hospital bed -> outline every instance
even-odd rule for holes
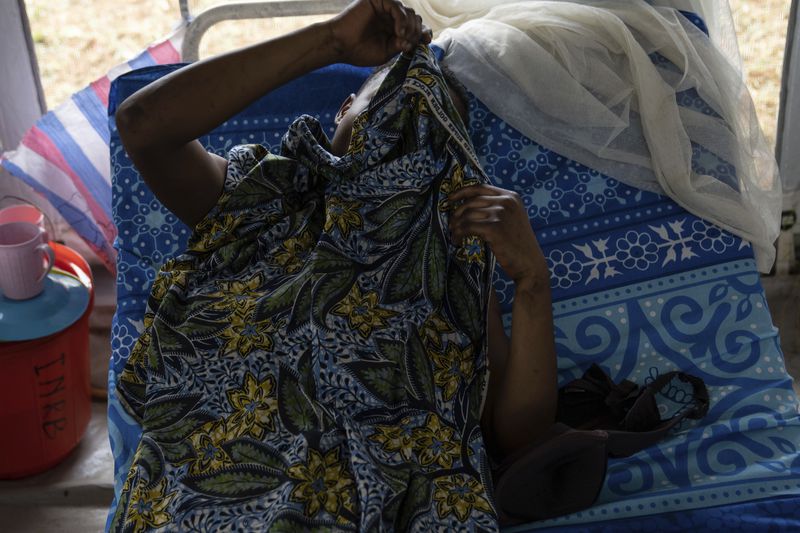
[[[635,189],[543,147],[503,122],[471,94],[469,100],[469,131],[483,167],[496,185],[520,193],[550,268],[560,385],[580,376],[593,362],[602,366],[616,382],[626,378],[642,385],[667,371],[679,369],[702,378],[710,389],[711,407],[704,420],[684,422],[667,440],[627,458],[610,460],[603,489],[594,507],[571,515],[508,529],[512,531],[699,531],[725,528],[731,531],[800,531],[800,422],[797,399],[785,367],[777,330],[773,325],[750,244],[685,211],[668,197]],[[140,429],[123,411],[115,397],[116,380],[142,327],[142,318],[150,286],[161,264],[182,250],[191,232],[160,204],[139,176],[122,147],[112,119],[117,105],[132,93],[181,65],[145,67],[120,77],[113,85],[109,104],[114,221],[118,229],[117,309],[112,328],[112,357],[109,375],[109,430],[115,462],[116,489],[120,491]],[[223,156],[233,145],[257,143],[276,149],[289,123],[302,112],[318,117],[330,136],[335,113],[344,97],[358,88],[370,69],[336,65],[313,72],[272,92],[200,140],[207,149]],[[273,8],[270,17],[334,12],[346,2],[274,2],[268,7],[239,3],[228,10],[234,18],[251,18]],[[196,59],[199,37],[213,22],[228,17],[221,10],[193,20],[184,42],[184,59]],[[694,146],[693,166],[721,179],[732,168],[701,146]],[[513,284],[498,268],[495,279],[505,323],[509,329]],[[695,92],[679,93],[679,104],[705,113],[709,110]],[[678,390],[662,406],[665,410],[688,401]],[[704,22],[691,12],[683,14],[704,30]]]

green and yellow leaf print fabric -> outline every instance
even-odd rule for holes
[[[348,152],[341,158],[332,155],[319,123],[307,115],[295,120],[284,138],[280,157],[259,146],[240,146],[230,151],[228,175],[220,201],[196,228],[185,253],[165,264],[153,285],[142,334],[118,383],[119,393],[126,409],[142,424],[143,433],[110,529],[135,532],[161,528],[179,531],[491,531],[497,529],[487,461],[479,423],[487,378],[486,312],[494,259],[480,240],[453,244],[448,236],[446,193],[485,180],[429,48],[421,47],[412,55],[400,56],[368,108],[358,117]]]

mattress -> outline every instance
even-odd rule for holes
[[[769,528],[800,531],[800,422],[798,402],[784,364],[777,329],[773,326],[750,244],[685,211],[667,197],[636,189],[548,150],[510,127],[469,95],[470,134],[485,170],[496,185],[520,193],[550,268],[560,385],[580,376],[593,362],[599,364],[616,381],[626,378],[643,385],[663,373],[678,369],[702,377],[708,386],[712,405],[703,421],[684,421],[664,442],[626,458],[610,460],[606,480],[596,505],[580,513],[510,529],[514,531],[642,531]],[[112,358],[109,373],[109,432],[115,460],[116,491],[120,490],[139,436],[139,428],[123,411],[115,396],[116,378],[141,330],[146,299],[159,265],[184,248],[190,232],[152,196],[122,148],[111,118],[111,142],[113,213],[118,230],[118,307],[112,327]],[[269,94],[201,140],[209,150],[224,156],[233,145],[255,143],[276,148],[288,124],[303,112],[317,117],[332,135],[334,114],[344,98],[359,87],[369,70],[337,65],[314,72]],[[119,78],[112,87],[110,115],[127,95],[180,66],[144,68]],[[699,146],[694,146],[694,167],[725,181],[731,177],[731,166]],[[495,275],[505,326],[509,327],[514,285],[499,268]],[[659,398],[665,416],[689,401],[685,391],[675,387]],[[695,92],[680,94],[680,104],[712,113]]]
[[[587,524],[616,519],[786,497],[800,504],[800,423],[797,400],[784,365],[778,334],[772,323],[750,245],[681,208],[669,198],[630,187],[541,147],[492,115],[478,100],[470,99],[471,134],[482,163],[496,185],[517,191],[522,197],[550,268],[560,385],[578,377],[594,362],[602,366],[616,382],[626,378],[645,385],[661,374],[678,369],[703,378],[708,387],[712,406],[703,421],[686,421],[665,441],[630,457],[610,460],[605,485],[593,509],[514,530],[523,531],[563,524]],[[513,284],[499,268],[494,277],[506,326],[510,326]],[[698,146],[694,158],[712,174],[725,164]],[[665,411],[671,403],[686,403],[685,391],[668,391],[660,406]],[[675,514],[677,529],[687,525],[685,512]],[[632,530],[649,528],[649,522],[633,522]],[[703,105],[698,99],[684,94],[686,104]]]

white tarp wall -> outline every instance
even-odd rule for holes
[[[18,145],[24,134],[47,110],[44,95],[39,77],[39,71],[24,0],[0,0],[0,152],[13,149]],[[19,203],[19,199],[32,203],[42,210],[54,227],[54,234],[93,262],[94,254],[86,247],[53,206],[27,185],[0,167],[0,208]]]
[[[4,1],[0,7],[0,96],[0,151],[13,149],[17,145],[24,133],[46,110],[39,79],[37,65],[23,0]]]
[[[0,152],[16,147],[26,130],[46,111],[46,107],[40,83],[37,62],[23,0],[0,0]],[[9,195],[25,199],[34,203],[44,210],[53,222],[59,221],[60,215],[46,202],[42,201],[32,189],[0,168],[0,209],[17,201],[8,198]]]
[[[791,209],[800,210],[800,7],[798,0],[794,0],[790,14],[784,69],[780,116],[778,128],[778,159],[781,171],[784,190],[784,209]]]

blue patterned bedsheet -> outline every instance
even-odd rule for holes
[[[783,495],[800,495],[800,423],[797,400],[785,369],[777,331],[772,324],[750,245],[682,209],[668,198],[629,187],[559,155],[522,136],[472,98],[470,133],[487,172],[497,185],[520,192],[550,267],[560,384],[580,376],[591,363],[598,363],[617,381],[626,378],[642,384],[665,372],[679,369],[704,378],[711,395],[711,408],[704,421],[684,423],[670,440],[630,457],[610,461],[607,479],[595,508],[536,525],[540,526],[579,523],[733,503]],[[505,323],[509,327],[513,285],[499,269],[494,283],[500,294]],[[723,162],[708,164],[716,156],[696,148],[696,160],[709,168],[723,168]]]
[[[622,518],[800,495],[800,423],[798,408],[749,245],[690,214],[665,197],[634,189],[556,154],[521,135],[470,98],[470,132],[485,169],[497,185],[521,193],[551,270],[560,384],[579,376],[593,361],[599,364],[616,380],[627,378],[640,384],[677,368],[702,377],[710,388],[711,408],[704,421],[684,423],[670,439],[628,458],[610,461],[606,482],[597,504],[587,511],[522,528],[586,524]],[[114,397],[114,381],[139,333],[147,294],[158,265],[184,247],[189,230],[162,207],[135,172],[112,125],[113,211],[118,230],[118,309],[112,328],[112,359],[109,374],[109,424],[118,482],[124,478],[139,430],[125,415]],[[253,143],[276,146],[288,123],[303,112],[317,116],[332,134],[334,113],[342,99],[360,85],[366,70],[337,66],[314,73],[271,94],[200,141],[221,156],[234,144]],[[115,84],[111,102],[117,101],[170,70],[159,66],[124,76]],[[695,164],[724,179],[728,166],[700,147],[695,147]],[[507,327],[514,288],[499,270],[495,278]],[[704,106],[693,94],[683,94],[682,105]],[[670,400],[679,404],[686,399],[676,389]]]

